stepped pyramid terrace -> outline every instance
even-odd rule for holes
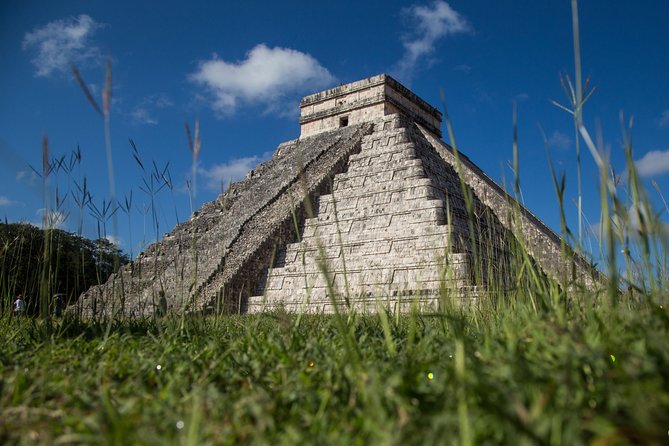
[[[445,294],[462,302],[491,297],[516,283],[520,244],[543,275],[569,288],[576,284],[592,289],[600,279],[596,270],[578,255],[564,248],[559,236],[516,201],[463,154],[458,154],[441,140],[441,113],[389,76],[378,75],[302,98],[299,139],[280,144],[270,160],[261,164],[214,201],[208,203],[100,286],[94,287],[80,297],[76,309],[89,315],[121,311],[127,315],[153,315],[163,298],[174,311],[202,312],[217,311],[250,313],[282,308],[293,311],[333,313],[335,304],[361,311],[377,311],[379,303],[394,310],[436,309]]]

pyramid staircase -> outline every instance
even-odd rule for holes
[[[374,132],[363,138],[361,151],[349,157],[347,172],[334,175],[331,194],[320,196],[314,207],[314,217],[305,219],[300,242],[288,244],[278,252],[274,264],[256,290],[260,294],[248,298],[245,311],[256,312],[281,307],[289,311],[333,312],[335,302],[362,311],[375,310],[380,303],[404,310],[411,306],[437,308],[441,288],[457,290],[462,298],[471,283],[469,267],[471,254],[464,250],[466,238],[466,223],[464,219],[464,203],[457,176],[419,134],[415,125],[399,114],[392,114],[376,122]],[[446,216],[447,201],[451,218]]]

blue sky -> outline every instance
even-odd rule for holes
[[[54,206],[56,184],[62,204],[55,214],[64,216],[59,226],[77,232],[80,212],[70,193],[85,177],[96,207],[110,200],[103,121],[86,100],[68,67],[75,63],[98,102],[104,82],[106,57],[112,61],[113,91],[110,120],[117,199],[123,202],[132,192],[133,208],[130,218],[119,210],[117,237],[125,251],[136,255],[146,243],[155,239],[148,210],[150,196],[141,190],[143,173],[133,157],[129,139],[134,141],[145,167],[168,165],[173,188],[160,191],[154,200],[162,234],[191,215],[186,181],[193,173],[184,125],[200,120],[202,147],[198,162],[195,207],[216,197],[224,180],[240,178],[257,163],[269,157],[279,143],[299,137],[298,106],[300,96],[381,73],[390,73],[434,106],[441,108],[440,89],[444,90],[459,148],[494,179],[512,184],[512,106],[517,103],[521,185],[524,203],[548,224],[559,231],[559,217],[541,130],[547,135],[556,167],[567,174],[567,208],[570,226],[576,231],[576,183],[573,124],[570,116],[549,101],[567,102],[560,83],[560,73],[574,76],[570,1],[392,1],[286,2],[66,1],[62,2],[7,0],[0,3],[0,158],[0,219],[40,223],[45,205],[43,183],[28,166],[42,170],[42,137],[48,137],[50,157],[61,157],[80,147],[81,163],[68,176],[62,171],[50,179],[50,207]],[[612,167],[619,171],[624,167],[619,115],[634,116],[634,157],[659,211],[663,210],[659,196],[650,185],[653,180],[663,192],[669,190],[669,26],[669,1],[610,2],[601,0],[580,3],[583,70],[597,89],[585,108],[585,122],[593,135],[601,131],[605,149],[610,150]],[[592,157],[583,149],[584,215],[593,223],[599,220],[597,173]],[[89,208],[83,214],[83,234],[95,238],[99,227]]]

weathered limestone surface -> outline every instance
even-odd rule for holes
[[[425,129],[418,126],[425,137],[443,159],[458,172],[466,185],[470,188],[485,207],[493,212],[503,227],[512,232],[516,237],[521,239],[528,252],[546,274],[568,288],[574,283],[589,289],[594,289],[604,280],[600,273],[582,257],[574,252],[569,246],[564,244],[559,236],[527,209],[510,196],[494,181],[464,155],[458,154],[457,158],[452,148],[436,138]]]
[[[274,268],[269,270],[266,285],[260,295],[249,297],[245,310],[249,313],[280,307],[292,311],[333,312],[333,299],[343,305],[363,311],[375,310],[380,303],[395,309],[404,309],[415,305],[425,310],[438,308],[442,286],[451,289],[455,298],[476,298],[471,268],[473,243],[477,245],[479,258],[498,262],[509,254],[506,242],[509,235],[475,195],[472,199],[473,221],[477,236],[473,238],[460,181],[453,166],[445,162],[415,123],[402,115],[393,114],[374,121],[374,132],[364,137],[360,153],[350,157],[348,170],[334,177],[332,194],[321,196],[316,216],[306,220],[300,243],[287,244]]]
[[[305,183],[309,193],[313,193],[333,172],[326,171],[324,165],[335,169],[344,167],[340,158],[356,149],[363,135],[370,130],[370,124],[359,124],[333,132],[326,132],[306,138],[281,144],[271,159],[250,172],[245,179],[232,185],[229,190],[215,201],[206,204],[187,221],[178,225],[160,241],[152,245],[133,262],[122,269],[101,286],[93,287],[79,298],[77,310],[85,314],[107,314],[113,309],[131,315],[150,315],[157,307],[159,292],[164,292],[171,308],[175,310],[198,310],[215,299],[222,277],[229,278],[252,260],[259,247],[274,243],[273,239],[285,221],[290,219],[293,211],[302,198]],[[237,277],[243,282],[244,272]],[[263,252],[260,258],[266,258],[268,254]]]
[[[87,315],[121,311],[127,315],[150,315],[156,311],[159,293],[165,294],[169,307],[176,311],[215,311],[256,312],[281,307],[292,311],[332,312],[335,303],[365,311],[375,311],[380,303],[400,311],[413,306],[428,310],[436,308],[446,288],[455,299],[473,300],[492,293],[488,278],[496,278],[495,293],[515,281],[514,247],[520,242],[546,275],[569,287],[577,283],[593,289],[601,280],[597,272],[583,259],[567,249],[571,261],[565,262],[560,238],[463,155],[456,156],[453,150],[439,139],[441,114],[389,76],[380,75],[305,97],[301,104],[301,139],[280,144],[272,159],[260,165],[213,202],[208,203],[100,287],[93,287],[79,298],[77,309]]]
[[[292,311],[332,311],[331,295],[347,296],[349,305],[362,310],[376,309],[378,298],[386,303],[389,296],[399,306],[403,298],[407,304],[413,302],[423,307],[434,305],[441,285],[445,283],[454,288],[464,288],[467,284],[467,255],[455,253],[451,250],[453,236],[460,233],[464,222],[459,219],[447,226],[444,200],[448,193],[449,173],[432,172],[436,178],[430,178],[421,156],[424,148],[415,142],[400,115],[394,114],[375,121],[373,133],[364,137],[360,153],[350,157],[348,171],[335,176],[331,194],[321,196],[316,215],[306,220],[300,242],[288,244],[280,255],[277,267],[270,269],[263,295],[249,298],[246,311],[253,312],[281,306]]]
[[[387,115],[399,113],[422,125],[437,136],[441,137],[441,113],[398,82],[389,76],[382,74],[304,97],[301,102],[301,137],[307,137],[325,131],[342,127],[342,121],[350,125],[373,121]]]

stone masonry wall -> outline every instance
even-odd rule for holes
[[[363,311],[375,310],[379,300],[398,309],[413,305],[434,310],[438,304],[440,288],[445,285],[461,293],[470,285],[468,253],[453,248],[462,243],[466,222],[456,217],[447,225],[444,199],[450,194],[454,207],[463,207],[462,201],[450,188],[458,181],[452,168],[436,169],[433,163],[445,164],[427,143],[415,143],[411,122],[397,114],[388,116],[374,122],[374,132],[364,137],[360,153],[350,156],[348,169],[334,177],[332,193],[320,197],[317,215],[306,220],[300,242],[289,243],[280,256],[280,261],[268,272],[267,283],[262,295],[249,297],[245,310],[255,312],[280,307],[290,311],[333,312],[333,301]],[[460,243],[452,243],[453,238],[459,239]]]
[[[440,126],[441,118],[441,113],[398,82],[389,76],[382,74],[341,86],[305,97],[301,102],[301,137],[310,136],[319,132],[332,130],[343,126],[342,119],[349,125],[372,121],[389,114],[400,113],[421,124],[437,136],[441,136]]]
[[[304,197],[309,197],[310,202],[316,202],[318,197],[332,177],[346,168],[349,156],[359,150],[361,137],[371,131],[371,124],[366,124],[357,128],[355,132],[343,130],[337,132],[340,139],[331,147],[304,167],[301,177],[289,185],[273,202],[269,203],[245,223],[234,243],[221,262],[218,268],[200,288],[197,294],[202,306],[217,307],[211,300],[212,296],[221,297],[227,302],[226,307],[239,308],[240,303],[257,288],[257,279],[270,265],[272,254],[278,246],[282,246],[293,237],[293,219],[303,220],[305,213]]]
[[[476,196],[486,208],[492,211],[503,226],[521,240],[528,252],[546,274],[568,288],[581,286],[592,291],[602,283],[603,278],[600,273],[583,258],[562,242],[561,238],[556,234],[528,210],[511,197],[499,186],[465,156],[460,153],[458,162],[452,149],[444,143],[437,139],[426,130],[421,128],[421,132],[444,160],[460,173],[466,185],[472,189]]]
[[[90,289],[80,297],[74,310],[86,315],[110,315],[147,316],[154,313],[163,294],[172,310],[189,312],[217,310],[253,312],[279,307],[302,311],[332,312],[335,299],[362,311],[375,310],[380,299],[398,311],[412,305],[434,309],[445,287],[459,298],[477,298],[482,287],[491,293],[490,278],[503,278],[498,290],[513,282],[518,264],[513,262],[514,246],[522,245],[548,277],[558,280],[564,287],[583,286],[592,290],[604,280],[590,264],[563,244],[561,238],[507,194],[463,154],[458,162],[452,149],[440,140],[440,113],[389,76],[380,75],[302,98],[302,139],[281,144],[270,161],[261,164],[214,201],[209,202],[101,285]]]
[[[160,291],[165,293],[169,307],[175,310],[197,310],[207,299],[195,300],[196,292],[206,283],[212,282],[221,268],[222,261],[248,222],[265,207],[279,199],[285,190],[298,181],[301,167],[313,165],[316,159],[327,153],[338,144],[345,147],[355,145],[365,131],[365,124],[303,138],[299,143],[294,141],[280,145],[272,158],[249,173],[245,179],[232,185],[228,191],[213,202],[207,203],[187,221],[178,225],[160,241],[150,246],[132,262],[124,267],[104,284],[90,289],[81,296],[74,311],[89,315],[109,314],[113,311],[136,316],[152,314],[157,307]]]
[[[397,113],[374,121],[374,132],[363,138],[361,152],[350,157],[348,170],[334,177],[332,193],[320,197],[317,215],[306,220],[300,240],[287,245],[265,277],[266,286],[260,286],[258,295],[250,297],[244,309],[248,312],[264,311],[280,307],[290,311],[333,313],[335,304],[361,311],[376,311],[378,303],[396,310],[404,310],[416,306],[424,310],[437,308],[445,287],[454,298],[475,299],[478,295],[478,286],[486,286],[489,271],[497,281],[500,276],[514,278],[510,257],[509,243],[514,237],[466,185],[472,200],[471,213],[467,210],[461,182],[453,166],[445,161],[413,121]],[[496,282],[496,291],[506,286],[506,282]]]

